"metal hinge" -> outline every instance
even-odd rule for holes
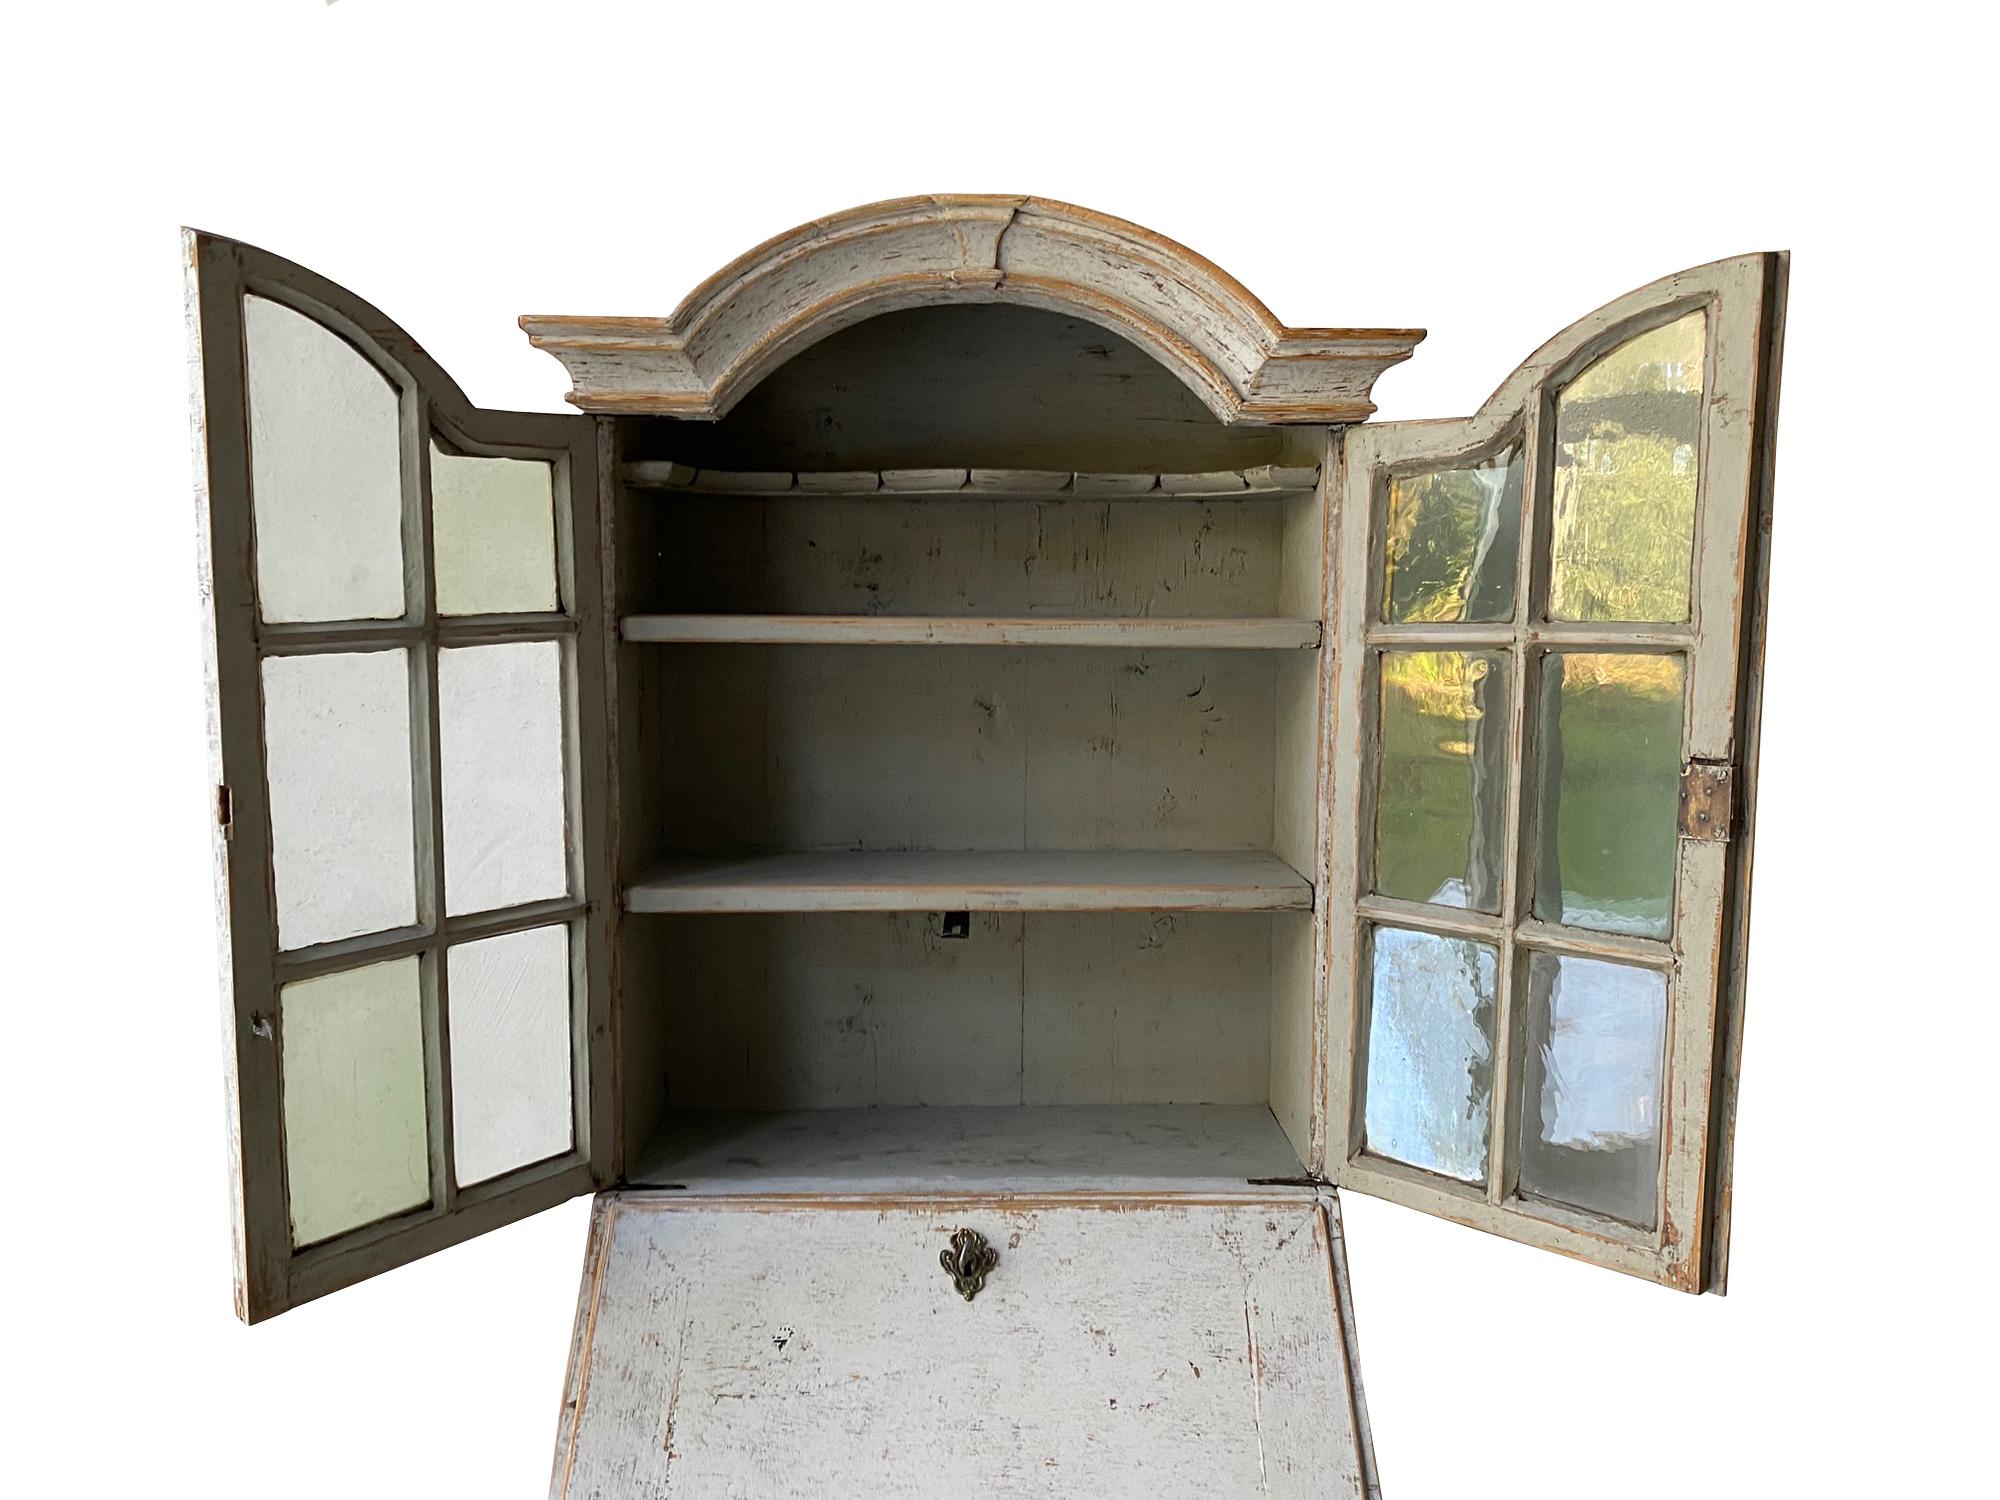
[[[1682,838],[1704,841],[1727,841],[1731,836],[1734,795],[1733,768],[1727,761],[1691,760],[1684,766],[1679,787],[1679,833]]]
[[[225,784],[218,784],[215,788],[215,812],[217,824],[224,840],[233,839],[233,803],[230,788]]]

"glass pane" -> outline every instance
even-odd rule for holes
[[[279,993],[286,1176],[293,1244],[300,1247],[428,1203],[430,1194],[419,959],[407,957],[290,984]]]
[[[1542,661],[1539,834],[1534,906],[1537,917],[1592,929],[1664,939],[1670,934],[1678,852],[1678,802],[1683,710],[1683,659],[1671,655],[1552,653]]]
[[[1699,311],[1622,344],[1592,364],[1565,388],[1557,402],[1553,478],[1551,617],[1557,620],[1675,622],[1687,620],[1701,432],[1705,314]]]
[[[1370,1152],[1469,1182],[1482,1182],[1486,1176],[1497,953],[1487,944],[1385,927],[1374,929],[1364,1121],[1366,1147]]]
[[[416,922],[408,653],[398,650],[275,657],[263,661],[264,717],[279,946],[286,949],[409,925]]]
[[[1385,544],[1383,614],[1388,622],[1494,622],[1511,620],[1519,541],[1523,466],[1518,444],[1475,466],[1392,479],[1389,486]]]
[[[1501,653],[1389,651],[1381,658],[1380,745],[1374,889],[1382,895],[1497,913],[1499,909],[1509,716],[1508,657]]]
[[[439,659],[441,759],[447,911],[453,914],[487,910],[568,893],[560,646],[552,641],[539,641],[443,650]]]
[[[251,295],[243,301],[250,423],[257,590],[262,618],[273,622],[400,618],[404,613],[403,517],[398,393],[381,372],[346,341],[295,310]]]
[[[553,926],[456,945],[448,953],[452,1129],[458,1184],[469,1185],[567,1151],[572,1144],[570,958],[568,927]]]
[[[1661,1078],[1667,995],[1666,979],[1662,973],[1597,960],[1536,952],[1530,959],[1530,996],[1519,1185],[1523,1191],[1649,1228],[1656,1222],[1660,1142]]]
[[[431,484],[437,608],[445,616],[557,609],[552,465],[547,462],[449,454],[431,443]]]

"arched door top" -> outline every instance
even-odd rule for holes
[[[1001,195],[938,195],[891,200],[818,219],[764,242],[701,283],[668,317],[525,316],[519,321],[535,345],[559,357],[572,377],[571,402],[587,411],[718,419],[771,369],[831,333],[879,314],[919,306],[959,303],[1012,303],[1075,315],[1126,338],[1171,370],[1225,423],[1345,423],[1363,420],[1375,410],[1369,394],[1380,372],[1410,355],[1423,330],[1288,328],[1242,285],[1200,254],[1127,221],[1050,200]]]

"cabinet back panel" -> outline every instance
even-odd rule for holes
[[[780,849],[1269,848],[1276,761],[1273,653],[1003,648],[986,649],[693,646],[648,648],[656,711],[644,717],[659,738],[646,753],[664,783],[662,852]]]
[[[1225,617],[1279,615],[1287,516],[1312,501],[1123,499],[929,499],[800,497],[771,500],[695,495],[659,496],[657,503],[671,515],[671,545],[662,546],[642,612]],[[1300,617],[1317,618],[1318,602],[1301,599]]]
[[[1310,924],[1309,914],[973,914],[967,939],[944,939],[938,913],[650,917],[659,928],[657,990],[631,1002],[658,1006],[670,1109],[834,1108],[868,1106],[1134,1103],[1264,1104],[1269,1096],[1272,923]]]
[[[1198,397],[1147,353],[1095,324],[1038,309],[988,305],[908,309],[865,320],[803,351],[771,373],[719,423],[645,419],[634,423],[631,457],[674,459],[700,467],[744,470],[924,467],[938,464],[1036,468],[1201,471],[1283,462],[1298,439],[1279,427],[1223,427]]]

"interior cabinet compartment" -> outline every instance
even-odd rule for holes
[[[957,1111],[951,1121],[912,1121],[894,1129],[831,1121],[827,1131],[861,1131],[889,1156],[855,1150],[851,1166],[942,1186],[991,1173],[1004,1161],[1033,1165],[1046,1177],[1088,1187],[1129,1172],[1157,1176],[1169,1162],[1208,1177],[1302,1176],[1303,1129],[1292,1146],[1273,1119],[1273,1102],[1301,1126],[1312,1058],[1296,1046],[1297,1016],[1310,1013],[1311,913],[972,913],[965,938],[948,937],[944,914],[919,912],[655,917],[632,925],[652,1001],[632,1017],[626,1073],[636,1087],[657,1089],[638,1181],[697,1182],[718,1173],[801,1169],[785,1132],[753,1121],[712,1119],[714,1112],[886,1112],[919,1115],[941,1107]],[[1099,1154],[1073,1148],[1078,1131],[1099,1137]],[[724,1154],[710,1148],[736,1135],[753,1142]]]

